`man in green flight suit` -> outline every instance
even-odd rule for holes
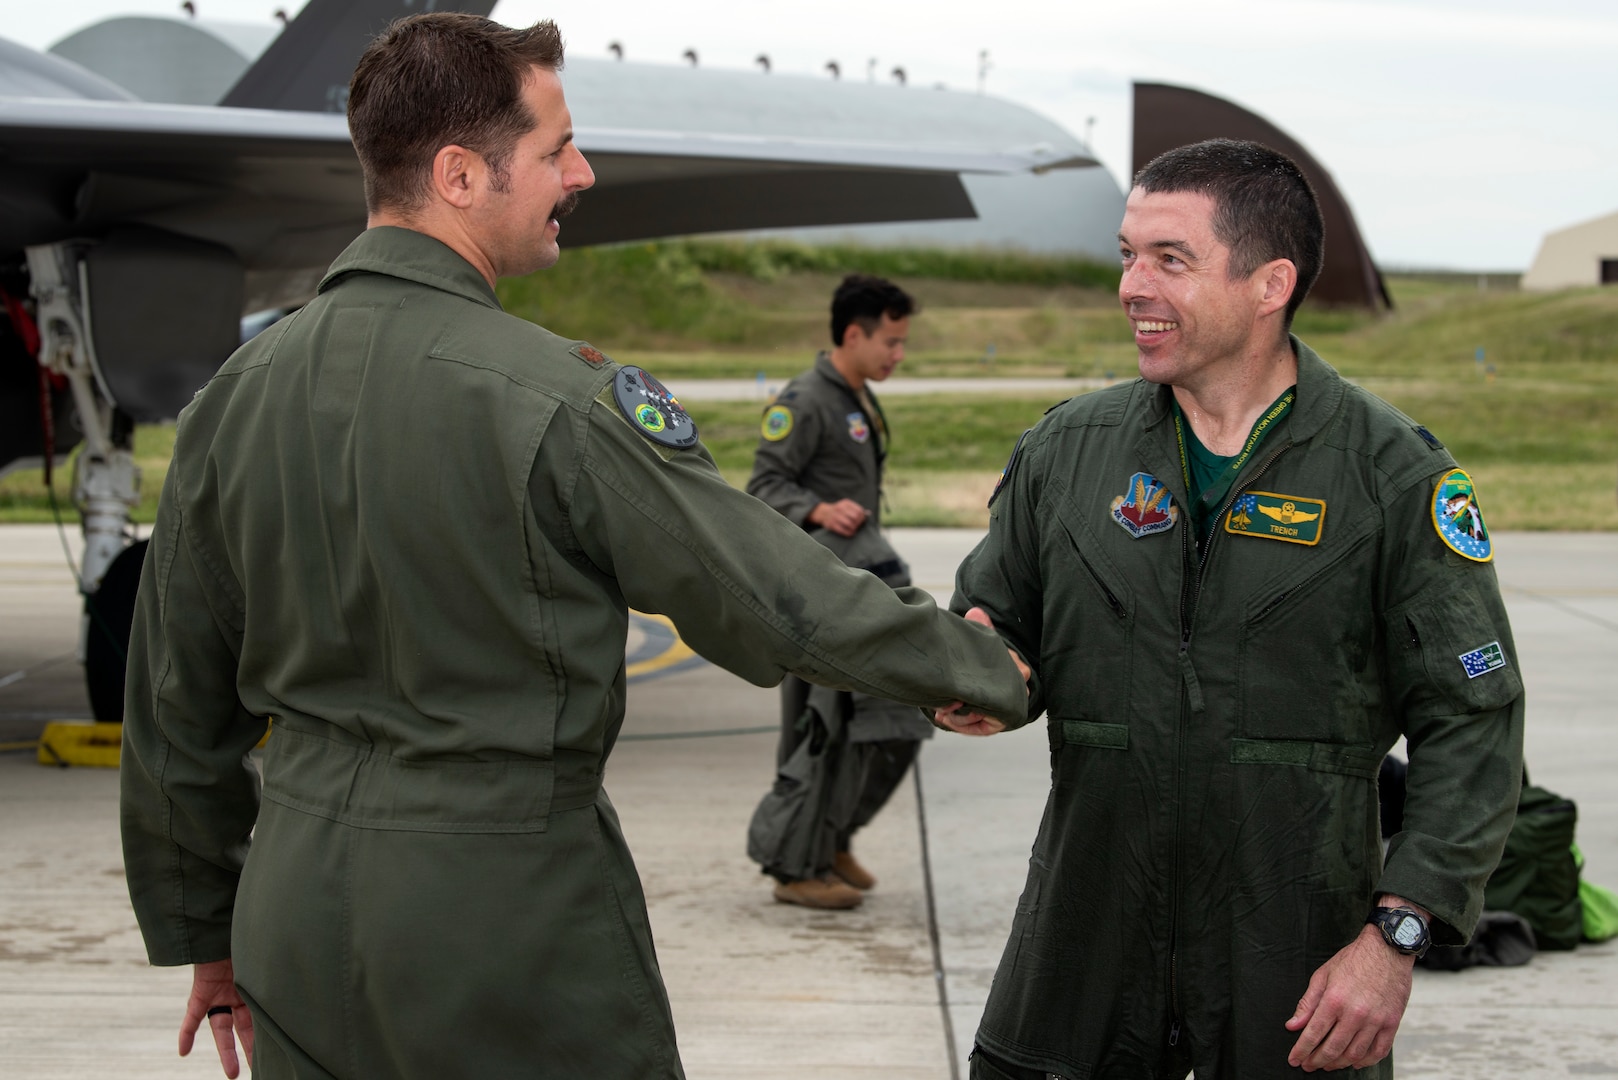
[[[559,77],[562,43],[553,23],[516,31],[470,15],[439,13],[398,21],[366,50],[352,80],[348,117],[365,177],[370,226],[333,265],[312,302],[238,351],[183,412],[143,575],[131,645],[122,780],[122,826],[129,892],[154,964],[195,964],[180,1051],[208,1024],[227,1075],[238,1075],[238,1035],[259,1078],[539,1076],[583,1080],[665,1080],[683,1075],[638,882],[601,780],[624,717],[627,607],[667,614],[698,653],[761,686],[792,672],[816,682],[934,708],[960,701],[1018,723],[1027,703],[1022,677],[995,634],[846,567],[773,511],[724,483],[683,408],[654,377],[501,312],[494,280],[554,264],[560,219],[594,175],[574,144]],[[248,755],[273,719],[261,780]]]
[[[912,584],[906,564],[881,533],[882,480],[889,440],[887,419],[870,384],[885,381],[902,361],[915,303],[900,287],[879,277],[850,273],[833,293],[830,317],[831,350],[818,353],[813,368],[794,378],[765,410],[748,490],[838,555],[845,564],[869,572],[896,588]],[[877,880],[850,852],[851,835],[871,821],[899,785],[933,727],[917,709],[857,692],[830,705],[847,714],[846,742],[828,759],[841,777],[825,780],[833,793],[825,814],[797,816],[797,827],[834,832],[823,846],[832,860],[803,878],[766,866],[777,878],[775,899],[814,908],[855,908]],[[811,697],[807,682],[790,675],[781,683],[782,731],[777,764],[785,764],[806,735],[801,720]]]
[[[1120,231],[1122,303],[1133,325],[1141,379],[1063,403],[1021,439],[991,504],[990,533],[960,568],[955,604],[978,604],[1032,668],[1030,715],[1047,712],[1053,782],[1025,887],[977,1035],[973,1077],[1148,1078],[1251,1080],[1346,1068],[1391,1077],[1391,1046],[1411,990],[1412,962],[1429,941],[1458,944],[1470,936],[1512,820],[1521,773],[1523,689],[1484,530],[1465,534],[1439,511],[1472,482],[1430,433],[1337,373],[1288,330],[1320,267],[1324,228],[1312,189],[1292,161],[1258,144],[1216,140],[1165,153],[1137,175]],[[1375,778],[1383,756],[1401,735],[1408,741],[1410,788],[1403,828],[1381,855]]]

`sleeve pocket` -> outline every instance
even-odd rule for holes
[[[1495,613],[1476,590],[1459,583],[1436,596],[1420,599],[1406,609],[1389,632],[1407,632],[1430,686],[1464,713],[1499,709],[1522,695],[1523,689],[1503,608]]]

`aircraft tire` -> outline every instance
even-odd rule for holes
[[[126,547],[110,564],[97,591],[85,598],[85,610],[90,618],[86,647],[85,676],[92,712],[98,722],[121,723],[123,719],[126,658],[136,598],[147,542],[143,540]]]

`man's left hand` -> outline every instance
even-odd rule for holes
[[[1287,1057],[1290,1065],[1309,1071],[1367,1067],[1383,1059],[1390,1051],[1411,993],[1414,957],[1393,950],[1377,927],[1367,924],[1356,939],[1316,970],[1286,1029],[1303,1032]]]
[[[242,1051],[251,1066],[254,1044],[254,1035],[251,1014],[235,987],[232,960],[226,959],[194,965],[192,986],[179,1034],[179,1053],[183,1058],[191,1051],[197,1031],[205,1024],[210,1030],[225,1077],[235,1080],[241,1073],[236,1043],[239,1036]]]

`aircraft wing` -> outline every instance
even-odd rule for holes
[[[96,354],[111,397],[137,421],[172,416],[233,348],[241,314],[305,303],[331,261],[365,226],[362,179],[343,116],[335,114],[106,101],[0,98],[0,258],[28,246],[78,240],[96,240],[86,256]],[[1005,173],[1092,164],[1036,146],[1001,150],[589,128],[576,131],[576,140],[596,171],[598,181],[563,225],[562,242],[569,246],[768,227],[976,217],[961,173]]]
[[[229,248],[250,275],[244,303],[252,310],[298,302],[321,271],[365,224],[361,176],[343,117],[339,114],[101,101],[8,99],[0,113],[0,251],[71,238],[96,238],[123,226],[148,226]],[[562,229],[566,246],[754,228],[976,216],[959,178],[960,173],[1007,173],[1094,164],[1089,158],[1061,157],[1045,146],[991,150],[820,140],[583,128],[575,138],[597,173],[597,183]]]

